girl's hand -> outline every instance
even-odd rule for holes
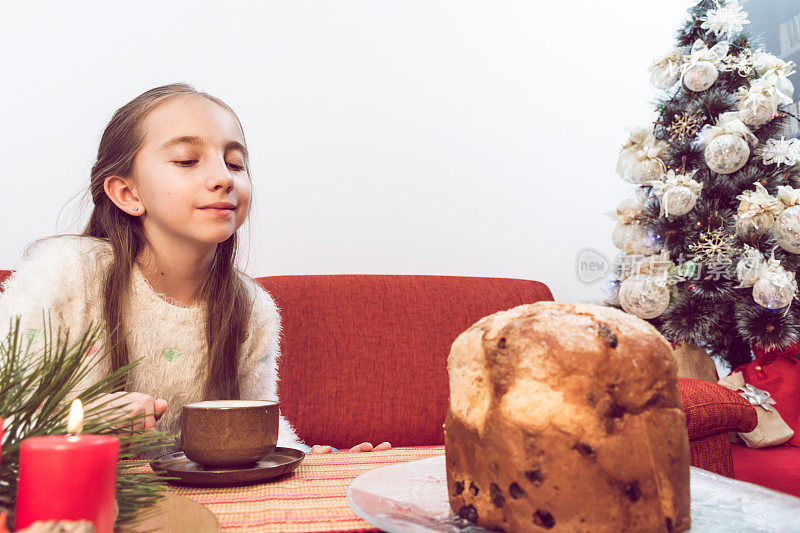
[[[391,449],[391,444],[387,442],[383,442],[377,446],[373,447],[372,443],[364,442],[357,445],[348,450],[350,452],[359,452],[382,451]],[[332,451],[331,446],[314,445],[309,453],[315,454],[324,453],[329,453]]]
[[[167,408],[167,402],[163,399],[155,399],[151,396],[142,393],[132,392],[117,392],[101,396],[94,405],[101,404],[103,408],[113,407],[117,413],[110,418],[115,421],[116,417],[130,420],[119,426],[125,429],[151,431],[155,429],[155,423],[163,415]]]

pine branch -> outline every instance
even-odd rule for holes
[[[116,497],[119,508],[118,524],[131,520],[139,510],[154,504],[162,497],[167,480],[152,473],[139,473],[131,471],[147,462],[137,459],[160,447],[166,435],[162,432],[127,431],[121,434],[119,427],[131,427],[134,420],[112,406],[102,396],[119,390],[124,386],[128,372],[140,362],[135,362],[111,373],[83,390],[77,388],[111,351],[105,344],[98,346],[102,333],[101,326],[92,324],[71,343],[69,328],[54,330],[49,316],[43,317],[42,348],[35,349],[31,338],[23,339],[20,316],[11,321],[8,333],[0,343],[0,418],[5,420],[0,467],[0,505],[9,509],[9,528],[13,522],[19,464],[19,448],[24,439],[37,436],[67,434],[66,424],[71,400],[76,396],[86,407],[84,433],[97,434],[114,434],[121,440],[117,476]],[[93,355],[88,355],[91,346],[100,347]]]

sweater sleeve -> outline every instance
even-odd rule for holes
[[[248,331],[248,338],[244,344],[245,351],[242,355],[239,371],[241,399],[249,400],[278,400],[277,391],[277,363],[280,356],[279,340],[281,329],[281,319],[276,304],[268,292],[255,282],[247,280],[253,295],[253,306]],[[281,415],[279,427],[278,446],[297,448],[302,442],[296,434],[290,422]]]
[[[54,335],[60,326],[70,327],[72,340],[84,326],[80,311],[85,298],[82,293],[84,282],[81,265],[81,244],[78,237],[65,236],[40,241],[32,246],[15,271],[3,284],[3,290],[0,294],[0,338],[5,338],[16,318],[20,317],[20,332],[24,335],[22,342],[34,345],[43,342],[44,326],[48,321]]]
[[[5,280],[0,298],[0,339],[5,339],[15,320],[19,317],[22,349],[29,345],[34,358],[44,344],[47,329],[52,335],[53,341],[61,328],[60,337],[65,338],[68,328],[70,345],[90,326],[89,302],[98,296],[88,289],[92,283],[100,283],[92,277],[103,270],[103,241],[87,237],[67,235],[42,240],[31,246],[13,274]],[[105,365],[99,364],[94,366],[78,387],[77,391],[99,380],[104,373]],[[102,329],[98,342],[102,343],[105,337]]]

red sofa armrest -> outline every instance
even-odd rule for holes
[[[690,465],[730,477],[734,476],[734,466],[728,434],[729,431],[745,432],[753,430],[757,424],[757,415],[754,407],[737,393],[715,383],[689,378],[678,378],[679,390],[683,409],[686,419],[690,453]]]
[[[689,441],[727,431],[746,432],[752,431],[757,426],[757,415],[754,407],[746,400],[737,393],[718,384],[697,379],[687,378],[678,378],[680,395],[687,426]]]

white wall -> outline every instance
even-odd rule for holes
[[[168,82],[186,81],[227,101],[240,115],[251,153],[256,205],[247,272],[253,275],[331,273],[433,274],[514,277],[546,281],[559,301],[600,298],[600,284],[582,285],[575,274],[576,253],[591,246],[610,256],[616,253],[609,240],[613,223],[603,216],[632,190],[614,175],[617,151],[628,125],[645,125],[652,119],[651,90],[646,70],[651,60],[670,47],[690,1],[646,2],[635,0],[557,2],[484,0],[364,0],[268,2],[213,2],[192,0],[176,2],[74,3],[17,2],[4,4],[0,30],[0,228],[0,268],[13,268],[30,240],[57,232],[79,231],[89,216],[89,202],[66,201],[85,189],[100,135],[114,110],[143,91]]]

